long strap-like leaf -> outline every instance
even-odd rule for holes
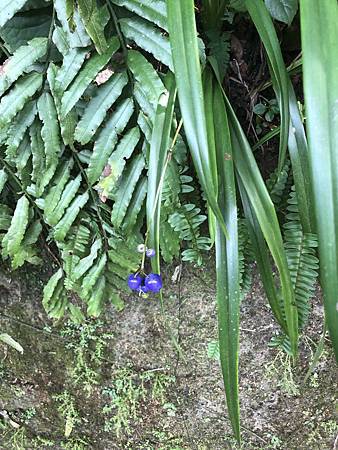
[[[215,162],[209,151],[201,74],[196,26],[194,14],[194,0],[179,1],[175,0],[167,0],[168,24],[172,54],[179,100],[186,136],[197,173],[211,209],[219,221],[224,233],[228,235],[222,214],[217,203],[217,186],[216,171],[214,166]]]
[[[270,15],[263,0],[246,0],[245,4],[252,19],[259,33],[267,54],[272,81],[279,103],[281,119],[280,148],[279,146],[279,160],[278,165],[280,171],[284,167],[288,140],[289,124],[290,120],[288,100],[288,78],[276,32]]]
[[[315,1],[301,0],[301,26],[303,57],[304,86],[311,173],[314,196],[316,220],[319,243],[321,281],[323,289],[326,318],[337,361],[338,361],[338,213],[338,65],[338,4],[336,0]]]

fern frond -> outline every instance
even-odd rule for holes
[[[100,239],[96,239],[94,243],[92,244],[89,255],[81,259],[78,263],[73,269],[71,273],[71,277],[73,281],[76,281],[84,275],[92,266],[98,255],[99,250],[101,250],[102,246],[102,240]]]
[[[287,160],[282,170],[280,171],[277,169],[272,173],[266,183],[272,199],[275,205],[279,205],[285,192],[287,185],[290,169],[290,162],[291,161]]]
[[[19,145],[22,140],[27,129],[31,126],[33,122],[37,112],[36,103],[35,101],[30,101],[25,104],[23,109],[17,115],[8,130],[6,143],[7,147],[6,154],[10,160],[15,157]]]
[[[6,182],[8,178],[7,174],[4,169],[1,169],[0,172],[0,195],[1,193],[4,188]]]
[[[41,88],[42,82],[42,75],[37,73],[31,73],[22,78],[17,81],[13,89],[6,95],[1,99],[0,106],[0,129],[9,123],[15,116],[24,106],[27,100],[35,94],[37,90]]]
[[[55,204],[62,185],[63,187],[61,199],[52,211],[51,207],[53,206],[49,206],[49,211],[45,215],[46,219],[50,225],[55,226],[61,219],[65,211],[76,196],[77,193],[81,184],[82,178],[80,173],[76,178],[71,180],[65,185],[66,179],[62,177],[59,183],[58,188],[54,193],[53,199]],[[69,179],[67,176],[67,180]]]
[[[104,34],[104,30],[109,20],[109,14],[107,5],[104,5],[98,8],[96,0],[78,0],[78,7],[80,16],[84,24],[86,30],[88,34],[91,38],[94,43],[95,47],[99,54],[104,53],[107,49],[108,45]]]
[[[17,11],[19,11],[24,5],[27,1],[28,0],[10,0],[1,5],[0,12],[0,27],[3,27],[7,21],[11,19]]]
[[[150,3],[149,0],[112,0],[114,4],[125,7],[125,8],[141,17],[150,21],[167,31],[167,15],[166,4],[165,0],[152,0]]]
[[[57,15],[58,19],[62,25],[62,30],[66,35],[66,41],[70,48],[82,47],[86,47],[90,45],[90,38],[86,32],[78,11],[75,9],[72,19],[74,23],[74,27],[71,29],[68,21],[67,10],[67,0],[54,0],[54,5]],[[60,35],[57,37],[61,37]]]
[[[144,204],[146,196],[147,190],[147,182],[146,178],[141,178],[138,182],[135,189],[131,200],[128,206],[123,222],[122,228],[125,233],[131,232],[134,226],[137,222],[138,217]]]
[[[35,38],[28,42],[27,46],[22,46],[17,50],[14,53],[2,66],[0,78],[0,96],[25,72],[26,72],[33,63],[46,54],[47,50],[47,46],[48,38]]]
[[[173,72],[173,66],[170,45],[168,37],[164,35],[162,30],[159,29],[149,22],[140,18],[125,18],[120,20],[120,24],[123,34],[129,39],[134,41],[137,45],[153,55],[158,61],[169,67]]]
[[[70,228],[74,222],[80,211],[84,206],[87,202],[89,198],[88,192],[77,196],[68,208],[65,214],[61,220],[57,224],[54,229],[54,237],[56,241],[63,241],[67,234]]]
[[[95,143],[87,171],[88,180],[90,184],[94,184],[99,178],[118,139],[118,135],[122,133],[130,119],[134,110],[134,104],[132,99],[126,99],[120,104],[106,123],[104,127],[101,131]]]
[[[57,71],[54,88],[57,93],[63,93],[74,79],[79,72],[85,60],[88,50],[75,48],[69,50],[64,56],[62,65]]]
[[[108,62],[114,53],[118,50],[120,45],[118,39],[114,36],[109,44],[107,51],[101,55],[97,54],[90,58],[78,74],[69,88],[64,94],[62,98],[61,113],[61,117],[65,117],[75,105],[83,94],[86,89],[100,71]]]
[[[84,278],[82,282],[82,287],[81,285],[82,290],[81,294],[85,297],[87,297],[90,292],[93,288],[103,271],[104,271],[107,260],[107,255],[104,253],[99,259],[95,265],[93,265]]]
[[[123,175],[119,184],[118,189],[114,197],[115,202],[113,208],[111,216],[111,221],[114,226],[118,228],[122,225],[123,220],[127,211],[128,206],[131,200],[136,185],[145,166],[145,162],[143,156],[139,153],[132,161]]]
[[[2,255],[5,259],[8,256],[14,257],[19,250],[26,231],[29,219],[29,201],[24,194],[17,202],[13,217],[11,221],[11,225],[2,240]]]
[[[108,110],[114,103],[121,94],[124,87],[128,82],[128,78],[126,72],[118,73],[112,76],[103,86],[99,87],[95,95],[86,106],[86,109],[84,114],[77,126],[75,130],[75,139],[82,144],[85,144],[89,142],[104,119]]]

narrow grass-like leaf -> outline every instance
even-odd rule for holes
[[[128,205],[131,199],[136,185],[144,168],[145,162],[143,156],[140,154],[135,157],[126,170],[123,175],[115,197],[115,201],[112,212],[111,219],[112,224],[116,227],[120,227],[121,226],[127,210]]]
[[[113,37],[106,52],[101,55],[95,54],[97,55],[92,56],[79,73],[69,88],[64,94],[62,100],[61,117],[65,117],[75,105],[86,89],[102,68],[107,64],[109,60],[118,49],[120,45],[118,39]]]
[[[210,80],[205,89],[210,92],[205,94],[206,101],[212,102],[213,120],[208,120],[208,132],[210,127],[215,138],[219,184],[219,203],[229,235],[226,239],[218,221],[216,221],[216,234],[215,239],[216,255],[218,321],[220,358],[227,400],[229,417],[237,440],[240,441],[239,399],[238,388],[239,325],[240,288],[239,281],[239,263],[238,230],[236,191],[232,150],[228,121],[222,93],[217,82]]]
[[[37,73],[32,73],[17,81],[14,87],[6,96],[2,97],[0,104],[0,130],[9,123],[14,117],[23,107],[28,99],[34,95],[37,90],[41,87],[42,81],[42,75]]]
[[[124,35],[129,39],[133,40],[137,45],[153,55],[159,61],[173,70],[169,39],[163,35],[163,31],[159,29],[149,22],[139,18],[127,18],[119,20]]]
[[[167,17],[166,4],[165,0],[153,0],[149,2],[149,0],[112,0],[113,3],[119,6],[123,6],[129,10],[146,19],[156,24],[165,30],[167,30]]]
[[[17,50],[14,53],[2,66],[0,78],[0,97],[33,63],[43,56],[44,56],[47,51],[47,38],[35,38],[29,42],[26,46],[22,46]]]
[[[167,85],[169,92],[165,92],[159,99],[155,117],[150,147],[148,162],[147,212],[148,245],[156,250],[156,257],[152,259],[152,267],[155,273],[160,273],[160,260],[159,256],[160,242],[160,225],[161,201],[162,191],[166,167],[166,159],[168,155],[170,144],[170,137],[172,126],[176,96],[177,92],[174,79],[171,76]]]
[[[338,114],[338,61],[337,57],[338,45],[338,5],[336,0],[327,0],[323,2],[310,2],[306,0],[300,0],[304,87],[308,137],[309,143],[309,155],[319,247],[321,284],[323,289],[325,315],[337,362],[338,362],[338,264]]]
[[[194,0],[187,0],[181,3],[174,0],[167,0],[169,33],[179,101],[186,135],[196,170],[208,202],[225,234],[227,233],[222,214],[217,204],[217,181],[213,177],[214,171],[212,167],[212,160],[209,153],[202,85],[200,60],[196,26],[194,14]]]
[[[289,132],[289,124],[290,120],[289,107],[288,82],[288,78],[276,32],[272,20],[263,0],[246,0],[245,4],[261,38],[267,54],[272,81],[278,99],[281,118],[281,127],[279,153],[278,169],[281,171],[285,163],[286,154]]]
[[[75,139],[82,144],[88,143],[104,119],[108,110],[120,95],[124,86],[128,83],[127,73],[123,72],[122,73],[118,73],[112,76],[103,86],[99,87],[95,95],[86,106],[86,109],[84,114],[77,126],[75,132]]]
[[[132,99],[126,99],[120,104],[106,123],[104,127],[101,131],[94,145],[93,153],[92,153],[87,171],[88,181],[92,184],[98,180],[118,139],[118,135],[124,130],[134,110],[134,104]]]

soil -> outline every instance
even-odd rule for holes
[[[3,271],[0,277],[0,330],[9,334],[25,348],[22,355],[12,348],[0,345],[1,376],[0,397],[0,449],[79,449],[110,450],[117,449],[218,450],[238,448],[232,436],[226,408],[221,374],[218,359],[208,357],[208,344],[217,338],[214,268],[211,259],[206,269],[196,269],[186,266],[182,267],[180,282],[172,283],[175,266],[167,267],[165,288],[162,311],[159,299],[141,299],[131,296],[125,299],[125,307],[120,313],[110,305],[101,318],[75,327],[64,323],[51,324],[41,305],[42,287],[51,270],[47,267],[42,272],[31,268],[13,274]],[[299,362],[293,367],[285,353],[267,345],[277,330],[258,278],[255,274],[251,290],[241,304],[240,392],[243,449],[330,450],[337,447],[337,371],[329,341],[325,339],[324,352],[313,373],[304,384],[304,379],[317,343],[321,338],[323,313],[319,294],[313,303],[310,324],[302,341]]]

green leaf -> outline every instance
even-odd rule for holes
[[[97,55],[92,56],[79,73],[69,88],[64,94],[62,99],[61,117],[65,117],[75,105],[89,85],[99,72],[108,62],[113,55],[118,49],[120,45],[118,39],[113,37],[106,52],[101,55],[95,54]]]
[[[78,6],[79,12],[84,24],[85,28],[95,45],[95,47],[99,54],[103,53],[107,50],[108,46],[104,33],[104,29],[107,24],[109,20],[109,14],[107,5],[103,5],[102,7],[98,7],[96,0],[78,0]]]
[[[82,209],[89,199],[89,195],[86,191],[83,195],[78,195],[68,208],[65,214],[58,224],[54,227],[54,236],[55,240],[59,241],[63,241],[67,234],[71,226],[74,222],[81,209]]]
[[[45,286],[43,292],[43,305],[46,309],[48,307],[47,306],[51,300],[59,282],[63,277],[63,270],[60,268],[56,273],[52,275],[48,282]]]
[[[277,20],[281,21],[289,25],[291,24],[297,12],[298,8],[298,0],[265,0],[266,6],[272,17]]]
[[[101,131],[94,145],[93,152],[91,156],[87,173],[89,183],[92,184],[98,180],[118,139],[118,135],[122,133],[131,117],[134,110],[134,104],[132,99],[125,99],[117,108],[112,115],[107,121],[104,127]]]
[[[0,14],[0,27],[3,27],[7,21],[13,17],[15,13],[21,9],[26,2],[28,0],[4,0],[1,5]]]
[[[239,252],[238,235],[238,226],[236,192],[234,166],[230,133],[227,115],[221,89],[214,78],[214,90],[211,83],[206,83],[206,89],[211,90],[211,95],[204,95],[212,103],[213,119],[209,125],[208,132],[212,125],[215,138],[217,163],[219,182],[219,203],[229,235],[226,239],[218,221],[216,221],[216,234],[215,238],[216,258],[217,290],[219,344],[220,358],[230,420],[237,440],[240,440],[239,396],[238,379],[240,294]],[[224,148],[227,154],[225,159]]]
[[[274,89],[278,99],[281,118],[281,126],[279,152],[278,169],[281,171],[285,163],[289,132],[290,115],[289,110],[289,94],[288,89],[289,83],[286,68],[283,59],[276,31],[271,18],[263,0],[252,1],[246,0],[246,6],[251,17],[259,33],[267,54],[270,72]]]
[[[155,273],[160,273],[160,227],[161,201],[162,191],[165,173],[168,163],[167,159],[170,145],[170,140],[174,113],[174,109],[177,92],[175,84],[174,78],[170,77],[168,86],[169,92],[163,93],[159,99],[155,117],[150,147],[148,162],[147,212],[148,245],[156,250],[156,256],[152,260],[152,268]]]
[[[37,110],[35,101],[28,101],[24,107],[18,114],[15,118],[10,127],[7,133],[7,142],[6,140],[7,149],[6,153],[9,158],[13,158],[15,155],[20,143],[22,140],[26,131],[32,124],[34,120]]]
[[[70,48],[79,47],[86,47],[90,45],[90,39],[86,32],[78,11],[75,10],[72,19],[75,26],[71,29],[69,19],[67,8],[67,0],[55,0],[53,2],[57,15],[58,20],[62,23],[62,28],[66,34],[68,43],[70,44]]]
[[[104,119],[108,110],[120,95],[124,87],[128,82],[128,78],[126,72],[118,73],[112,76],[103,86],[99,87],[95,95],[86,106],[86,109],[84,114],[77,126],[75,132],[75,139],[82,144],[85,144],[89,142]]]
[[[92,245],[90,250],[90,254],[84,258],[82,258],[79,262],[73,269],[71,275],[72,280],[75,281],[82,277],[92,266],[96,258],[97,258],[98,252],[102,247],[102,241],[101,239],[97,239]]]
[[[60,151],[60,143],[59,128],[56,109],[53,98],[50,93],[44,92],[41,96],[38,101],[38,110],[39,116],[43,124],[41,134],[42,138],[44,142],[46,159],[46,166],[47,168],[55,164],[58,158]]]
[[[114,152],[113,152],[108,161],[107,167],[111,173],[107,176],[103,177],[98,184],[98,189],[102,191],[103,196],[110,197],[116,187],[118,181],[122,175],[122,173],[127,161],[130,157],[134,151],[139,141],[140,137],[140,132],[138,127],[134,127],[127,132],[120,141]]]
[[[70,177],[70,171],[72,164],[70,160],[63,168],[62,166],[62,172],[60,177],[57,181],[55,186],[51,187],[47,194],[45,198],[44,207],[44,217],[46,222],[50,225],[52,218],[53,214],[56,207],[59,202],[65,186]],[[58,222],[56,220],[55,224]]]
[[[37,73],[32,73],[17,81],[14,87],[6,96],[2,97],[0,104],[0,130],[13,119],[16,114],[23,108],[27,100],[35,94],[37,90],[41,87],[42,81],[42,75]]]
[[[26,230],[28,223],[29,206],[29,202],[27,198],[23,195],[17,202],[13,217],[11,223],[10,227],[7,232],[2,241],[3,253],[2,251],[3,257],[10,256],[14,256],[16,252],[18,252]]]
[[[338,194],[338,88],[337,68],[338,34],[338,5],[336,0],[327,0],[323,2],[311,2],[300,0],[302,49],[303,53],[303,70],[307,133],[308,137],[311,180],[313,189],[315,212],[319,245],[321,286],[323,291],[325,315],[337,362],[338,362],[338,316],[337,303],[338,281],[338,206],[337,202]]]
[[[134,191],[133,196],[127,210],[126,214],[124,218],[123,227],[123,231],[128,234],[133,228],[137,221],[139,214],[141,210],[146,196],[147,190],[147,180],[144,176],[144,178],[140,179]]]
[[[112,0],[113,3],[119,6],[123,6],[129,10],[146,19],[154,23],[165,30],[167,30],[167,19],[166,4],[165,0],[152,0],[150,3],[149,0]]]
[[[0,96],[25,72],[26,72],[33,63],[46,54],[47,50],[47,44],[48,40],[45,38],[35,38],[29,42],[27,46],[22,46],[2,65],[0,79]]]
[[[131,199],[136,185],[144,168],[145,162],[142,154],[138,154],[133,160],[130,164],[127,169],[123,174],[120,184],[119,184],[117,193],[115,197],[115,201],[112,212],[111,219],[112,224],[117,228],[121,226],[127,210],[128,205]]]
[[[134,88],[134,94],[140,106],[152,121],[154,118],[158,102],[159,96],[166,90],[160,78],[154,68],[140,52],[132,50],[128,51],[128,66],[135,78],[136,82]]]
[[[31,175],[31,179],[36,182],[40,184],[41,174],[44,173],[45,165],[45,160],[44,143],[41,136],[41,129],[42,131],[41,123],[37,120],[35,120],[29,130],[31,143],[32,163],[33,169]]]
[[[88,273],[84,278],[82,284],[82,291],[84,296],[86,297],[93,288],[103,271],[104,271],[107,260],[107,256],[105,252],[100,258],[98,262],[90,269]]]
[[[49,214],[45,216],[47,221],[51,225],[55,225],[59,222],[63,215],[67,207],[68,207],[75,197],[81,184],[82,178],[80,173],[74,180],[69,181],[62,191],[62,195],[60,200],[54,209],[49,211]],[[66,180],[62,177],[55,193],[54,200],[53,204],[59,195],[61,187]]]
[[[0,336],[0,341],[13,348],[22,354],[23,352],[24,351],[22,346],[8,334],[6,333],[1,333]]]
[[[88,50],[75,48],[69,50],[64,57],[62,65],[57,71],[57,74],[55,80],[55,84],[54,88],[57,93],[63,93],[79,72],[86,57]]]
[[[0,193],[1,193],[5,185],[8,178],[8,177],[4,169],[1,169],[0,172]]]
[[[91,296],[88,300],[87,305],[87,312],[88,316],[94,317],[98,317],[100,314],[102,310],[103,305],[102,305],[104,297],[106,290],[106,283],[105,278],[104,276],[100,276],[93,289],[92,295]]]
[[[174,0],[167,0],[168,22],[171,47],[180,107],[184,124],[184,129],[198,176],[211,209],[219,221],[224,233],[228,235],[222,214],[217,204],[217,181],[210,175],[215,173],[212,163],[212,157],[209,152],[208,139],[206,125],[200,62],[193,0],[187,0],[181,3]]]
[[[138,18],[125,18],[120,20],[120,24],[123,34],[129,39],[133,40],[137,45],[153,55],[158,60],[173,70],[173,67],[169,39],[163,35],[163,32],[149,22]]]

